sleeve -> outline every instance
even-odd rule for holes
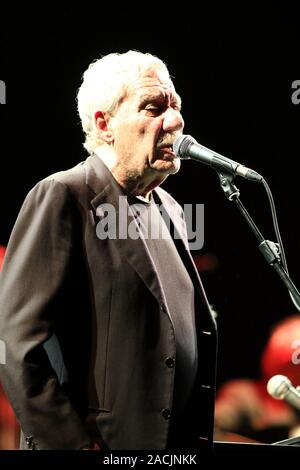
[[[43,346],[53,333],[53,303],[61,290],[69,266],[73,248],[75,207],[74,199],[66,185],[53,179],[46,179],[38,184],[28,195],[21,209],[9,241],[0,280],[0,339],[4,349],[0,366],[0,375],[4,388],[22,428],[27,443],[30,442],[31,448],[42,449],[78,449],[88,446],[89,439],[82,422],[60,385]]]

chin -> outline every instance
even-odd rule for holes
[[[181,160],[178,158],[170,160],[157,160],[153,166],[151,167],[154,169],[159,172],[164,173],[170,174],[174,174],[178,172],[181,166]]]

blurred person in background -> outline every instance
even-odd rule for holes
[[[296,388],[300,383],[300,315],[292,315],[281,321],[273,327],[268,341],[263,351],[260,362],[261,368],[261,376],[260,380],[238,379],[225,382],[218,390],[215,409],[215,440],[250,441],[269,443],[300,435],[300,412],[285,401],[276,399],[269,395],[267,389],[267,384],[270,378],[278,374],[286,376]]]
[[[0,450],[13,450],[17,448],[19,443],[19,426],[14,413],[0,383]],[[5,248],[4,246],[0,245],[0,271],[1,271],[3,260],[4,260]]]

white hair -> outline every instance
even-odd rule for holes
[[[81,120],[83,130],[86,137],[84,146],[91,154],[96,147],[103,143],[99,137],[94,117],[96,111],[106,112],[113,114],[124,96],[128,85],[133,81],[141,77],[145,76],[147,72],[154,70],[162,70],[169,78],[169,73],[165,64],[162,60],[151,54],[131,50],[125,53],[111,53],[91,63],[83,75],[83,80],[77,95],[78,112]]]

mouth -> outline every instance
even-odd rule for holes
[[[162,144],[158,146],[158,151],[163,154],[168,156],[169,157],[175,158],[176,156],[176,154],[174,153],[172,144]]]

